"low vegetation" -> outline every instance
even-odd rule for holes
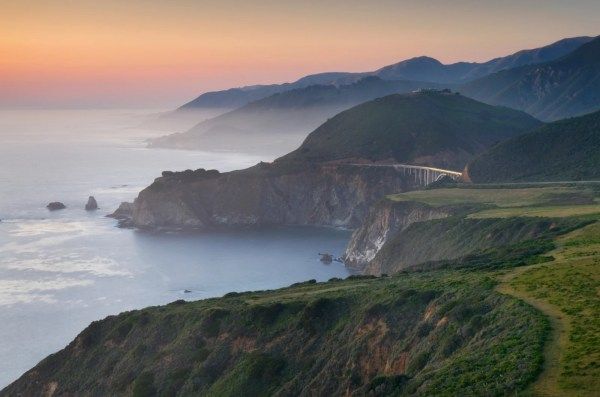
[[[597,294],[600,289],[600,223],[595,223],[557,239],[558,248],[550,253],[555,261],[532,267],[522,272],[511,281],[512,288],[536,299],[550,304],[560,311],[559,320],[566,322],[568,334],[562,344],[551,355],[556,356],[559,366],[556,384],[551,384],[550,392],[556,395],[595,395],[600,389],[600,299]]]
[[[569,206],[584,204],[594,204],[598,193],[594,186],[583,185],[577,186],[566,184],[558,185],[552,186],[523,187],[518,185],[491,187],[486,186],[462,185],[452,188],[414,191],[388,196],[392,201],[417,201],[433,206],[439,206],[469,204],[479,204],[502,208],[509,207],[526,207],[563,204]]]
[[[468,217],[472,219],[497,218],[528,217],[560,217],[560,218],[577,216],[592,215],[600,215],[600,204],[593,204],[589,205],[567,206],[543,206],[539,207],[535,206],[526,207],[508,208],[492,209],[480,211],[469,215]]]
[[[392,273],[409,268],[472,267],[476,265],[481,268],[521,265],[530,262],[530,257],[540,255],[554,248],[553,238],[585,226],[599,217],[600,206],[597,202],[599,194],[593,186],[564,186],[498,188],[494,187],[455,187],[411,192],[388,196],[389,200],[397,202],[416,202],[435,207],[447,207],[461,208],[450,217],[412,224],[395,236],[391,236],[367,268],[371,274]]]
[[[490,261],[496,267],[505,262],[506,266],[520,265],[532,253],[536,255],[543,254],[542,248],[549,252],[553,247],[551,241],[554,237],[584,226],[589,220],[576,218],[534,218],[518,217],[499,219],[495,218],[471,219],[457,216],[447,218],[415,223],[389,240],[379,252],[369,266],[372,273],[386,273],[390,274],[409,268],[461,267],[479,265],[487,268]],[[518,252],[517,261],[508,261],[506,257],[513,251]],[[495,256],[499,261],[492,260]]]
[[[494,147],[470,163],[468,167],[468,173],[471,180],[478,183],[521,181],[547,181],[600,180],[600,111],[580,117],[563,120],[552,123],[524,135],[509,140]]]
[[[3,391],[2,395],[43,395],[53,390],[54,395],[214,396],[317,395],[413,396],[596,395],[600,387],[600,320],[598,292],[600,288],[600,216],[584,209],[594,205],[598,192],[591,186],[555,186],[539,188],[499,189],[442,189],[391,196],[393,200],[421,201],[433,205],[457,205],[466,210],[450,217],[412,224],[401,239],[390,241],[381,252],[393,263],[410,254],[415,258],[413,266],[386,268],[392,276],[357,275],[322,283],[311,280],[278,290],[227,294],[221,298],[193,302],[177,301],[168,305],[129,312],[94,322],[63,350],[50,356]],[[560,217],[525,216],[534,209],[562,211]],[[516,211],[492,218],[491,210]]]
[[[47,358],[5,391],[6,395],[22,393],[38,396],[53,381],[57,394],[146,395],[297,395],[310,392],[321,395],[339,395],[348,392],[364,395],[499,395],[524,389],[541,370],[543,344],[548,328],[547,320],[529,306],[494,292],[495,281],[483,274],[454,271],[439,273],[416,273],[384,278],[360,277],[323,283],[305,283],[277,291],[234,294],[221,298],[189,303],[183,302],[121,314],[92,324],[64,350]]]
[[[345,111],[330,119],[310,134],[298,149],[281,158],[280,162],[298,161],[318,162],[345,159],[389,160],[410,164],[422,164],[461,170],[470,159],[500,140],[518,135],[540,125],[539,121],[524,113],[505,108],[490,106],[454,93],[433,91],[402,95],[392,95],[370,101]]]

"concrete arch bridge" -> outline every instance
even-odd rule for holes
[[[361,167],[392,167],[398,171],[403,173],[403,175],[410,176],[414,178],[415,183],[421,186],[426,186],[434,182],[439,180],[445,176],[452,178],[454,180],[459,180],[462,176],[462,172],[432,167],[406,164],[349,164],[351,165]]]

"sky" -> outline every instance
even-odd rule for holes
[[[43,108],[113,107],[168,108],[178,106],[203,92],[237,86],[292,81],[310,73],[329,71],[368,71],[415,56],[428,55],[447,63],[459,61],[483,61],[523,49],[539,47],[566,37],[600,35],[600,0],[456,0],[452,1],[432,0],[409,1],[401,0],[323,0],[317,1],[255,0],[238,1],[228,0],[131,0],[57,1],[0,0],[0,108],[38,107]]]

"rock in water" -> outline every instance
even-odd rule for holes
[[[320,259],[322,263],[328,264],[332,263],[333,259],[333,255],[332,255],[328,253],[320,253],[318,254],[322,257]]]
[[[67,208],[66,207],[63,203],[59,202],[51,202],[45,207],[49,210],[52,211],[59,210]]]
[[[89,211],[98,209],[98,206],[96,201],[94,197],[93,196],[89,196],[87,204],[85,206],[85,210]]]

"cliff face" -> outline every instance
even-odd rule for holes
[[[585,220],[570,218],[517,217],[507,218],[470,218],[458,215],[444,218],[412,223],[408,227],[389,237],[386,243],[369,263],[361,269],[364,274],[391,274],[410,269],[432,269],[447,267],[474,267],[483,268],[492,266],[498,257],[502,257],[503,266],[523,265],[530,255],[538,255],[553,248],[550,239],[585,225]]]
[[[388,240],[415,222],[419,222],[447,217],[456,211],[449,207],[432,207],[422,203],[412,202],[396,202],[389,200],[382,200],[371,209],[360,227],[353,233],[344,255],[346,265],[357,270],[363,270],[376,255]]]
[[[181,173],[165,173],[150,186],[141,192],[133,205],[132,220],[134,226],[142,228],[208,228],[222,226],[234,226],[280,224],[330,226],[354,228],[359,226],[370,206],[387,194],[413,190],[417,187],[411,177],[404,176],[392,168],[382,167],[359,167],[348,165],[295,165],[284,168],[268,164],[261,164],[251,169],[221,174],[215,171],[188,171]]]

